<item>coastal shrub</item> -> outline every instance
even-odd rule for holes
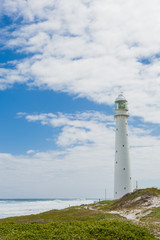
[[[106,221],[102,221],[86,222],[61,222],[40,224],[34,223],[0,223],[0,239],[3,240],[45,240],[75,240],[115,240],[150,240],[157,239],[153,235],[149,233],[147,229],[124,221]]]

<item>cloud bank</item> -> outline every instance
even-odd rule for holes
[[[3,41],[6,39],[4,47],[18,54],[23,54],[23,59],[18,60],[7,63],[1,67],[0,77],[0,88],[4,89],[11,86],[15,83],[25,83],[30,86],[64,92],[81,97],[84,97],[96,102],[112,105],[115,97],[121,90],[125,91],[125,95],[129,101],[132,115],[141,117],[146,121],[154,123],[160,123],[160,111],[156,111],[160,108],[159,94],[160,90],[159,66],[160,62],[160,18],[159,14],[160,10],[160,4],[158,0],[149,1],[143,0],[137,1],[133,0],[127,1],[122,0],[118,1],[102,0],[63,0],[28,1],[20,0],[3,0],[1,4],[3,11],[2,17],[5,15],[11,19],[12,23],[3,30]]]
[[[2,182],[1,180],[2,197],[7,195],[13,197],[15,193],[17,197],[26,197],[30,196],[35,197],[91,197],[104,198],[104,190],[107,189],[107,197],[113,197],[114,156],[114,124],[113,117],[97,112],[85,112],[73,114],[63,114],[65,113],[52,114],[54,113],[30,115],[21,112],[18,116],[24,118],[32,124],[39,122],[42,126],[46,125],[50,126],[53,131],[58,127],[59,133],[56,139],[50,139],[50,141],[56,141],[57,148],[43,152],[37,149],[29,149],[24,155],[15,155],[4,153],[0,153],[0,171]],[[135,188],[135,180],[139,181],[140,186],[144,186],[142,181],[148,181],[147,186],[153,186],[154,182],[158,187],[159,182],[154,179],[159,179],[159,152],[160,138],[156,136],[151,136],[150,131],[142,128],[136,128],[130,125],[129,129],[130,143],[133,183]]]

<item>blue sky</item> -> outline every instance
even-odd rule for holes
[[[65,93],[58,93],[50,90],[30,89],[24,85],[16,85],[11,88],[1,91],[0,99],[1,105],[1,113],[3,117],[0,119],[1,133],[4,137],[0,139],[1,152],[8,152],[14,154],[22,154],[26,152],[31,148],[36,149],[40,151],[45,151],[57,148],[57,146],[53,143],[59,133],[59,129],[52,129],[48,126],[42,126],[38,121],[32,124],[19,117],[17,114],[22,112],[28,114],[53,113],[57,114],[58,112],[71,113],[90,111],[99,111],[103,113],[109,113],[113,114],[113,108],[108,107],[104,104],[97,104],[87,100],[84,98],[79,98],[69,95]]]
[[[60,197],[104,197],[105,187],[109,198],[113,198],[114,152],[114,100],[122,90],[128,101],[130,114],[129,123],[130,151],[132,167],[133,185],[137,179],[140,187],[160,186],[159,168],[160,124],[160,103],[159,99],[160,85],[160,42],[159,38],[160,28],[160,4],[158,0],[149,1],[97,0],[33,0],[0,0],[0,25],[1,29],[0,46],[0,107],[1,111],[0,122],[0,150],[1,198]]]

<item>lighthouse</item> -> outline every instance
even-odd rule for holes
[[[128,193],[132,192],[132,179],[131,175],[130,158],[129,153],[128,132],[128,127],[127,120],[129,116],[128,111],[127,101],[123,95],[123,93],[122,93],[116,98],[115,103],[115,118],[116,124],[115,145],[115,159],[114,180],[114,198],[117,199]]]

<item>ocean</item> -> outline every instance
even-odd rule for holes
[[[79,206],[83,204],[90,204],[97,200],[91,199],[0,199],[0,219],[10,217],[17,216],[21,216],[33,214],[36,214],[54,209],[62,209],[66,208],[70,206]]]

